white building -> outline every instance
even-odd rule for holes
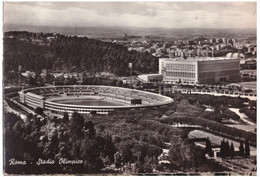
[[[142,75],[138,75],[138,79],[139,78],[145,82],[159,82],[163,81],[163,75],[161,74],[144,74]]]
[[[203,58],[190,58],[186,59],[180,58],[159,58],[159,74],[163,75],[163,81],[170,83],[179,82],[193,83],[193,84],[197,83],[201,84],[205,83],[207,84],[211,84],[219,82],[236,82],[240,81],[240,59],[230,58],[214,58],[207,57]]]
[[[36,74],[37,73],[31,71],[27,71],[23,73],[20,74],[25,77],[30,77],[30,76],[34,78],[35,78]]]

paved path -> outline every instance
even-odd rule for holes
[[[255,133],[256,135],[256,130],[257,126],[255,125],[250,125],[236,124],[224,124],[230,127],[232,127],[243,130],[249,132]]]
[[[13,113],[20,117],[24,120],[26,117],[26,115],[19,112],[13,109],[9,106],[5,100],[4,101],[4,111],[5,111],[9,113]]]
[[[240,119],[250,125],[257,125],[253,122],[249,121],[247,116],[243,113],[240,113],[238,108],[229,108],[230,111],[231,109],[231,111],[236,113],[240,118]]]

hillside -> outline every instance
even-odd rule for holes
[[[50,42],[46,41],[46,37],[38,33],[36,37],[35,33],[26,33],[21,36],[17,32],[13,34],[14,38],[4,38],[4,72],[16,71],[20,64],[24,70],[38,71],[45,68],[54,71],[60,70],[62,69],[68,72],[73,71],[81,72],[82,71],[95,73],[104,71],[112,73],[120,76],[129,75],[129,70],[128,66],[129,62],[133,62],[133,74],[138,73],[156,72],[158,65],[158,59],[147,53],[140,53],[133,51],[128,51],[127,48],[117,44],[109,42],[103,42],[99,40],[86,38],[72,37],[57,34],[56,38]],[[31,42],[36,40],[35,38],[38,40],[43,41],[41,45]]]

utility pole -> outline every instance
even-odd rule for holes
[[[130,81],[131,89],[133,87],[132,82],[132,63],[129,63],[130,73]]]
[[[48,73],[47,69],[42,69],[43,76],[44,82],[44,87],[46,82],[46,78],[48,74]]]
[[[19,88],[21,84],[21,68],[22,68],[20,64],[18,67],[18,84]]]

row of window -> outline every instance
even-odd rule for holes
[[[25,103],[29,106],[34,108],[39,107],[39,104],[38,104],[31,102],[30,102]]]
[[[40,102],[42,102],[38,99],[30,97],[26,97],[25,102],[26,103],[33,103],[39,105],[40,105]]]
[[[168,71],[167,73],[166,71],[166,76],[174,77],[185,78],[195,78],[195,73],[180,72],[172,72]]]
[[[69,108],[59,107],[52,105],[46,105],[46,107],[44,107],[48,110],[57,111],[68,112],[66,111],[75,112],[73,111],[82,112],[87,112],[94,111],[103,112],[112,111],[112,109],[105,109],[107,110],[101,109],[92,109],[76,108]]]
[[[207,62],[208,63],[204,62],[199,62],[198,65],[198,70],[201,71],[205,71],[220,70],[220,71],[224,70],[228,70],[239,69],[240,66],[238,62],[224,62],[220,63],[214,62],[211,63]]]
[[[174,63],[176,64],[170,63],[166,63],[166,69],[169,70],[185,71],[195,71],[195,65],[189,64],[178,64]]]

